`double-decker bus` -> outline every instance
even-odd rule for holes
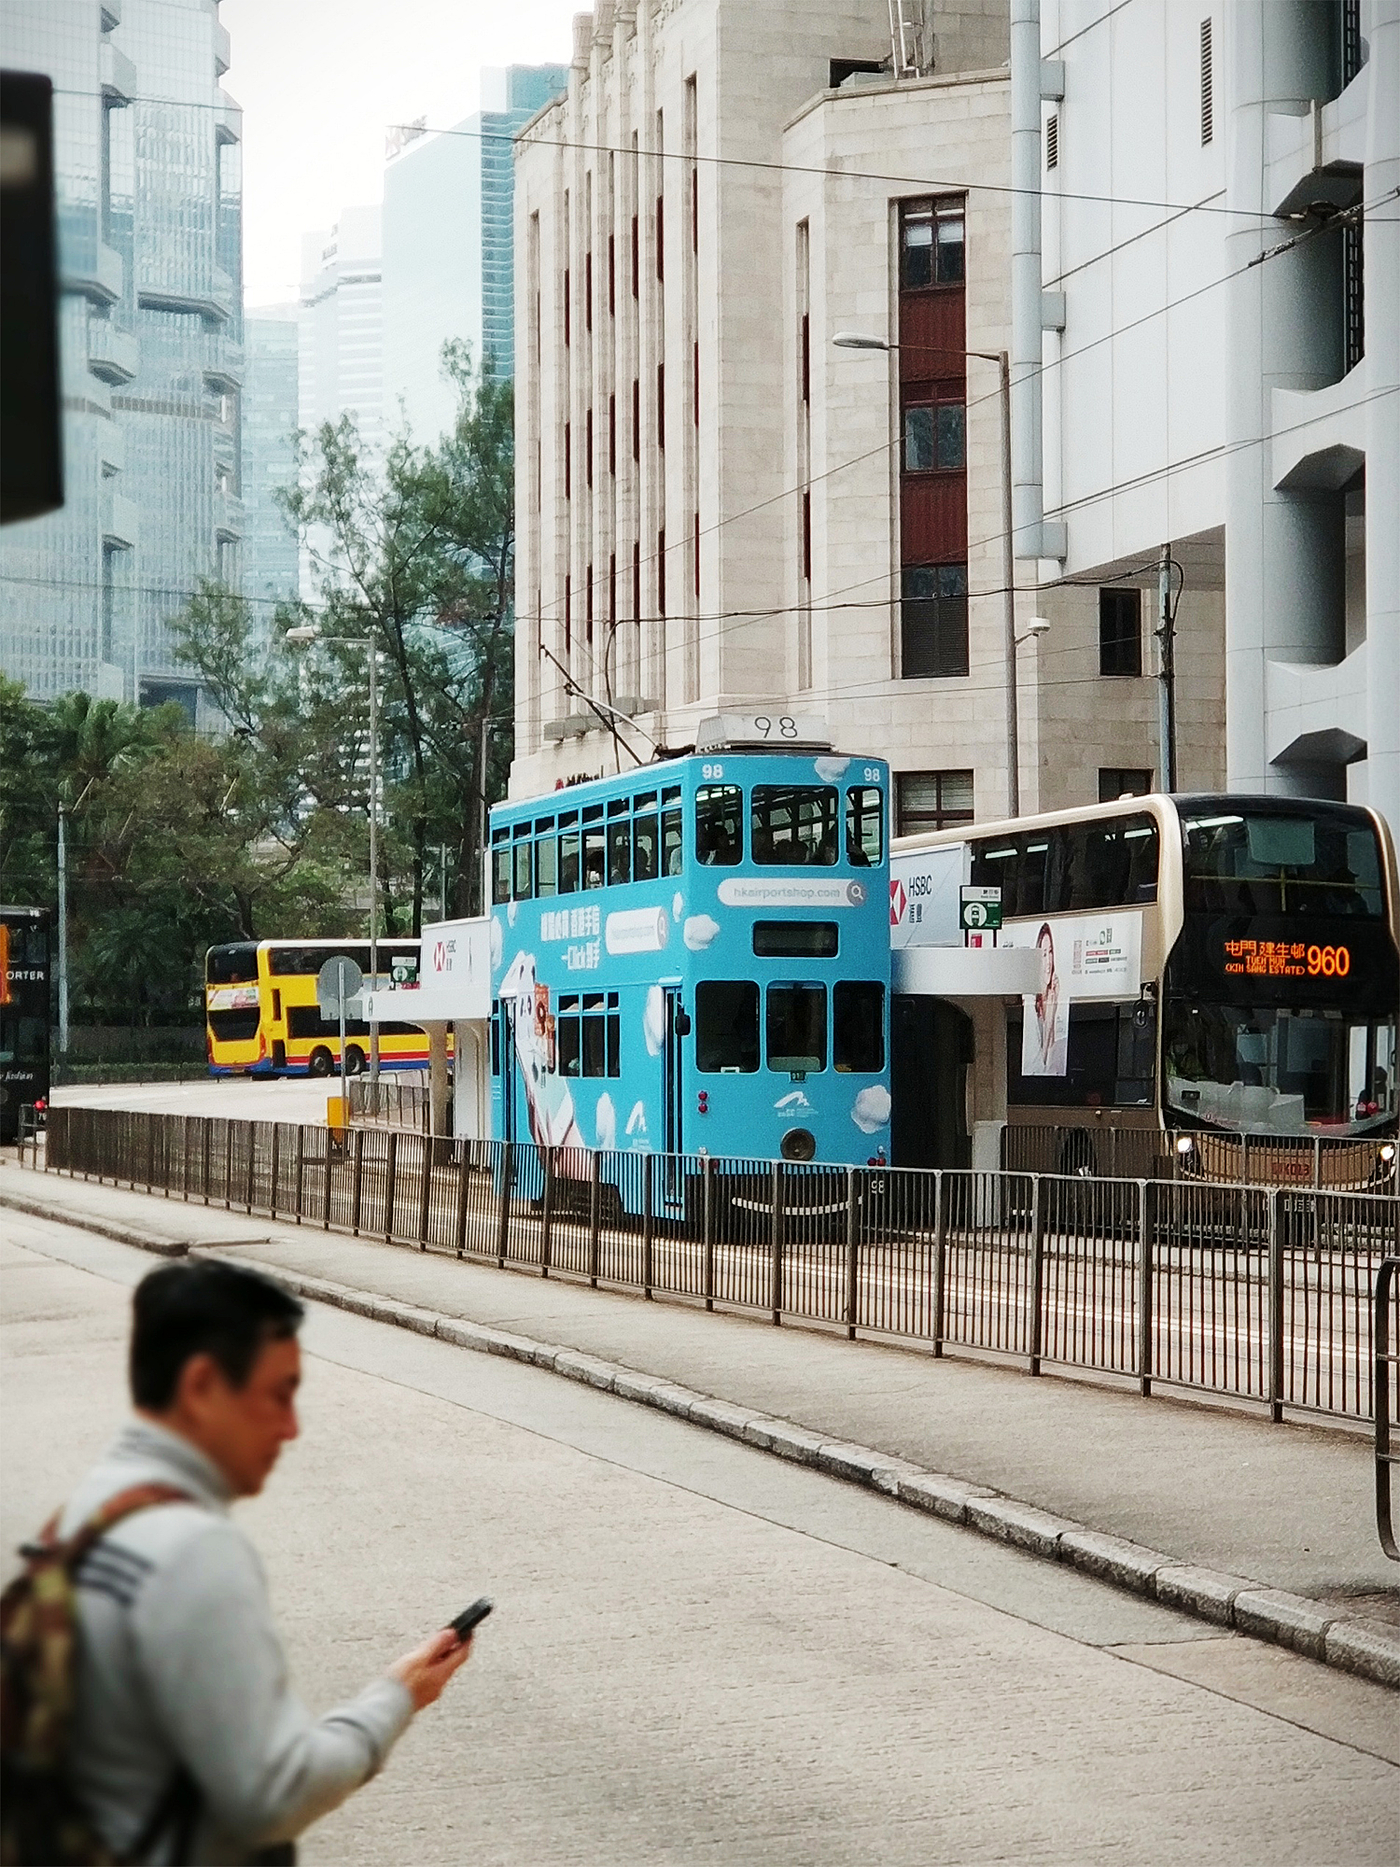
[[[1397,1109],[1397,1011],[1400,1000],[1395,847],[1382,817],[1358,806],[1286,797],[1147,795],[1087,808],[896,840],[892,854],[891,941],[899,948],[962,946],[966,940],[1037,950],[1032,989],[1009,1001],[996,992],[941,1004],[896,1000],[896,1094],[912,1083],[897,1112],[896,1156],[928,1165],[929,1135],[942,1132],[942,1151],[968,1150],[969,1125],[1006,1126],[1006,1163],[1085,1172],[1108,1171],[1110,1131],[1169,1131],[1182,1163],[1210,1172],[1253,1158],[1258,1176],[1287,1182],[1320,1173],[1323,1183],[1367,1183],[1378,1170],[1393,1172]],[[900,1033],[941,1020],[942,1043],[923,1056],[900,1052]],[[960,929],[960,893],[983,895],[973,918],[1002,919],[1000,931],[971,935]],[[1212,1137],[1244,1137],[1247,1147],[1212,1147]],[[1047,1137],[1038,1156],[1026,1128]],[[1352,1139],[1351,1149],[1314,1145]]]
[[[494,809],[490,845],[493,1004],[492,1133],[496,1138],[609,1153],[645,1152],[863,1164],[886,1159],[889,1135],[887,764],[835,754],[820,723],[792,717],[723,718],[703,722],[696,752]]]
[[[321,940],[240,942],[211,947],[206,954],[206,1042],[211,1073],[263,1076],[301,1075],[327,1076],[341,1069],[339,1019],[322,1017],[317,1002],[317,976],[327,959],[342,955],[356,962],[365,977],[366,989],[417,985],[421,943],[416,939],[388,938],[378,940],[379,975],[371,976],[369,942]],[[406,1022],[378,1023],[381,1068],[397,1070],[427,1067],[429,1039],[422,1029]],[[361,1018],[346,1020],[345,1074],[356,1075],[365,1069],[370,1047],[370,1025]]]
[[[50,1085],[50,915],[45,908],[0,905],[0,1144],[11,1144],[17,1139],[21,1107],[47,1103]]]

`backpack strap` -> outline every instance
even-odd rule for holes
[[[44,1527],[37,1542],[23,1546],[20,1553],[28,1559],[59,1553],[70,1573],[97,1541],[124,1519],[141,1511],[164,1503],[197,1502],[187,1492],[166,1484],[146,1483],[115,1494],[102,1505],[68,1539],[60,1540],[57,1535],[58,1513]]]

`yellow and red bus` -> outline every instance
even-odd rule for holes
[[[414,988],[419,978],[420,943],[417,939],[387,938],[378,940],[378,976],[371,974],[369,941],[316,940],[239,942],[211,947],[206,954],[206,1044],[211,1074],[330,1076],[341,1069],[339,1020],[323,1018],[317,1004],[317,977],[326,960],[340,955],[356,962],[364,976],[366,989]],[[379,1021],[380,1067],[397,1070],[427,1066],[429,1038],[420,1027],[403,1021]],[[356,1075],[365,1069],[370,1052],[370,1026],[360,1018],[346,1019],[345,1074]]]

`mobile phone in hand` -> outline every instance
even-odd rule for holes
[[[457,1636],[460,1641],[465,1641],[476,1627],[492,1612],[494,1604],[490,1598],[481,1597],[449,1623],[450,1628]]]

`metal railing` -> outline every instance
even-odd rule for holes
[[[352,1124],[380,1126],[429,1133],[431,1123],[431,1100],[426,1080],[420,1075],[416,1081],[404,1081],[398,1078],[381,1076],[378,1082],[363,1076],[347,1078],[348,1115]]]
[[[1384,1259],[1400,1254],[1400,1203],[1393,1196],[1023,1173],[845,1167],[555,1148],[428,1136],[414,1130],[346,1129],[63,1106],[49,1112],[47,1167],[505,1266],[703,1303],[924,1344],[936,1355],[958,1348],[1042,1367],[1084,1368],[1132,1382],[1146,1395],[1157,1383],[1259,1403],[1276,1420],[1288,1409],[1370,1420],[1375,1376],[1373,1283]]]
[[[1377,1534],[1384,1552],[1390,1559],[1400,1561],[1400,1550],[1396,1538],[1392,1506],[1391,1473],[1400,1456],[1391,1452],[1391,1431],[1400,1401],[1395,1371],[1400,1365],[1400,1354],[1390,1348],[1393,1340],[1400,1344],[1400,1257],[1390,1256],[1384,1259],[1376,1272],[1373,1306],[1374,1373],[1373,1387],[1377,1400],[1374,1412],[1374,1443]],[[1392,1320],[1397,1326],[1392,1333]]]
[[[1002,1170],[1107,1178],[1131,1178],[1394,1193],[1400,1190],[1400,1151],[1393,1137],[1265,1136],[1206,1130],[1166,1130],[1091,1123],[1007,1124],[1002,1133],[1001,1162]]]

